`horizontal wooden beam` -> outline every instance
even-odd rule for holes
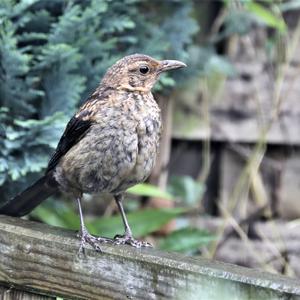
[[[10,286],[25,291],[54,296],[60,296],[66,299],[191,299],[281,299],[300,299],[300,284],[298,280],[250,269],[194,257],[188,257],[175,253],[162,252],[152,249],[136,249],[125,246],[115,246],[103,245],[103,253],[97,253],[91,249],[87,249],[85,257],[77,257],[79,243],[75,232],[15,218],[0,216],[0,282],[5,286]]]

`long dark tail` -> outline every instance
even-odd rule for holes
[[[0,207],[0,214],[3,214],[11,216],[23,216],[27,214],[32,211],[35,207],[45,200],[50,196],[54,194],[58,189],[57,183],[48,175],[45,175],[25,190],[19,194],[15,197],[11,199],[2,207]]]

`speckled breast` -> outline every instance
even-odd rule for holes
[[[151,97],[147,103],[143,103],[142,109],[139,107],[137,108],[138,112],[135,119],[137,124],[136,128],[137,144],[136,159],[134,167],[131,170],[128,175],[113,192],[118,192],[126,190],[129,187],[138,183],[145,181],[149,175],[150,175],[155,163],[159,148],[159,144],[161,133],[161,121],[160,110],[157,105],[151,94]],[[138,106],[140,102],[136,101],[135,105]]]
[[[56,171],[56,178],[60,185],[62,190],[75,193],[103,193],[101,192],[116,194],[124,191],[129,187],[145,180],[150,174],[153,168],[158,150],[161,131],[161,126],[160,111],[152,96],[146,99],[137,97],[134,101],[127,98],[119,108],[107,108],[99,117],[99,121],[92,125],[87,134],[68,152],[60,163]]]
[[[129,187],[136,184],[144,181],[150,175],[155,163],[158,151],[159,145],[160,136],[161,128],[160,120],[147,115],[140,124],[138,131],[138,147],[137,152],[136,163],[129,175],[124,181],[118,188],[121,190],[125,190]]]

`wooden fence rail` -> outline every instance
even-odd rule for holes
[[[300,299],[300,284],[298,280],[245,268],[198,258],[188,257],[174,253],[161,252],[153,249],[134,249],[130,247],[103,245],[103,253],[97,253],[90,249],[86,251],[86,257],[77,257],[79,243],[74,232],[16,218],[0,216],[0,299],[49,299],[53,297],[61,297],[65,299],[183,299],[187,300],[200,299]]]

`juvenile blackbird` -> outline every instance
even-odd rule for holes
[[[22,216],[28,213],[40,203],[58,190],[68,194],[77,199],[81,225],[79,236],[81,241],[79,250],[83,250],[86,243],[92,245],[96,250],[100,250],[99,243],[108,241],[110,239],[90,235],[85,226],[81,206],[81,200],[83,193],[96,194],[107,193],[113,195],[121,214],[125,229],[125,234],[116,236],[111,242],[118,244],[129,244],[136,247],[148,246],[149,244],[134,239],[126,218],[122,203],[123,195],[127,188],[144,181],[149,175],[153,167],[158,149],[161,130],[161,123],[160,110],[155,101],[151,92],[153,86],[162,72],[187,66],[183,63],[175,60],[167,60],[159,61],[148,56],[140,54],[133,54],[125,57],[115,63],[106,73],[99,86],[69,121],[54,153],[49,162],[45,175],[24,191],[9,201],[0,209],[0,213],[13,216]]]

